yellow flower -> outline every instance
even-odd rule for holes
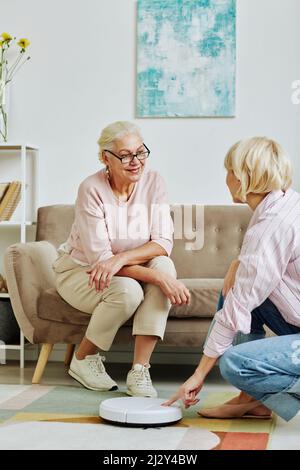
[[[26,38],[22,38],[18,41],[18,45],[23,49],[25,49],[30,45],[30,41]]]
[[[8,41],[7,42],[12,40],[12,38],[10,34],[6,32],[3,32],[1,35],[4,41]]]

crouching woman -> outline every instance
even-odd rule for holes
[[[242,391],[238,396],[221,406],[200,410],[199,414],[208,418],[237,418],[244,417],[269,418],[273,411],[288,422],[300,411],[300,195],[291,188],[291,164],[281,147],[275,141],[265,138],[253,138],[235,144],[229,151],[225,160],[228,187],[235,203],[247,203],[254,212],[243,241],[239,259],[232,265],[226,278],[225,299],[215,317],[204,348],[204,354],[193,375],[181,386],[179,391],[165,404],[169,405],[181,397],[187,407],[198,403],[197,395],[203,386],[206,376],[219,358],[220,372],[226,380]],[[277,336],[265,338],[264,325],[268,326]],[[236,345],[238,337],[242,338],[241,343]]]

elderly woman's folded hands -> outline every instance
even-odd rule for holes
[[[161,290],[170,301],[172,305],[184,306],[190,304],[190,293],[186,286],[180,281],[172,277],[172,276],[161,271],[153,270],[149,268],[142,268],[145,270],[151,271],[151,282],[161,288]],[[89,287],[92,287],[94,283],[97,292],[102,292],[105,288],[109,287],[112,277],[118,273],[124,266],[126,262],[124,257],[124,253],[120,253],[115,255],[107,260],[97,263],[88,270],[86,274],[89,274]]]
[[[157,284],[165,295],[170,300],[172,305],[188,305],[190,302],[190,292],[182,282],[174,278],[167,274],[162,272],[157,272]]]
[[[116,274],[121,270],[125,263],[123,254],[121,253],[115,255],[104,261],[98,262],[91,267],[87,272],[89,275],[89,287],[92,287],[95,282],[95,288],[97,292],[102,292],[105,288],[109,287],[112,277]]]

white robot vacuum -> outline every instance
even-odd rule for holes
[[[131,426],[151,427],[160,426],[164,426],[178,422],[182,419],[182,411],[179,405],[175,404],[171,406],[161,406],[165,399],[137,397],[123,397],[119,398],[116,398],[104,400],[100,405],[99,412],[100,417],[107,421],[117,424],[121,424]]]

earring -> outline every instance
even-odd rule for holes
[[[109,180],[110,178],[110,172],[108,164],[106,167],[105,173],[106,171],[106,176]]]

